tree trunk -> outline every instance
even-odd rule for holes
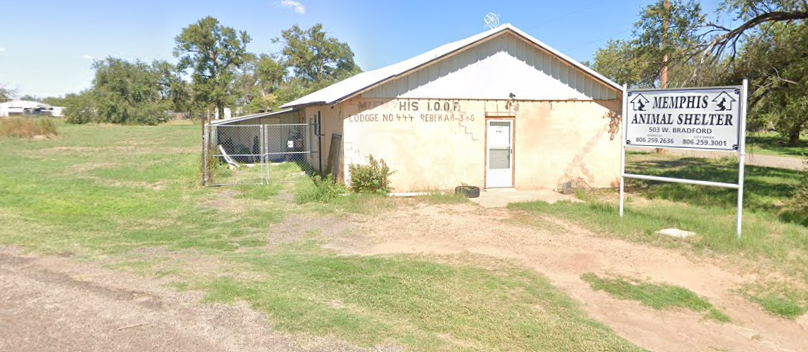
[[[794,147],[799,145],[800,133],[802,129],[801,125],[795,128],[794,128],[788,132],[788,138],[787,145],[793,147]]]
[[[224,108],[225,110],[224,103],[222,102],[218,102],[216,103],[218,114],[218,118],[221,119],[225,119]]]

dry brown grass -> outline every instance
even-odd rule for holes
[[[49,138],[58,135],[58,132],[55,124],[51,119],[45,118],[35,118],[13,117],[0,119],[0,137],[35,138],[33,137],[42,136]]]

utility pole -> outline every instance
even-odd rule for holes
[[[668,87],[668,61],[667,46],[669,27],[669,21],[670,7],[669,0],[664,0],[663,7],[662,40],[661,47],[663,51],[662,66],[660,74],[660,88],[664,89]],[[661,148],[655,148],[655,152],[661,154],[665,152],[665,149]]]
[[[667,44],[669,28],[669,17],[670,5],[669,0],[664,0],[663,6],[664,10],[664,14],[662,27],[663,31],[662,36],[662,47],[663,53],[662,66],[660,78],[660,84],[662,89],[667,88],[668,84],[668,63]]]

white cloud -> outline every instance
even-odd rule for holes
[[[290,8],[294,10],[296,12],[302,15],[305,15],[306,9],[303,4],[297,1],[291,0],[283,0],[280,2],[280,6],[286,8]]]
[[[94,58],[90,55],[84,54],[86,55],[82,55],[82,58],[85,59],[91,60]]]
[[[6,48],[2,47],[0,47],[0,52],[6,51]]]

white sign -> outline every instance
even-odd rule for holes
[[[727,87],[651,90],[631,90],[627,91],[626,145],[631,146],[639,146],[665,148],[680,148],[705,150],[738,151],[741,121],[741,86],[731,86]]]
[[[626,178],[738,189],[737,203],[736,232],[739,239],[742,231],[742,219],[745,163],[745,138],[748,91],[748,80],[744,79],[742,86],[654,90],[637,90],[629,91],[624,84],[622,106],[625,138],[622,144],[619,213],[622,218],[624,213],[625,183]],[[738,183],[729,183],[626,173],[626,147],[630,145],[671,148],[704,149],[737,152],[739,165]]]

